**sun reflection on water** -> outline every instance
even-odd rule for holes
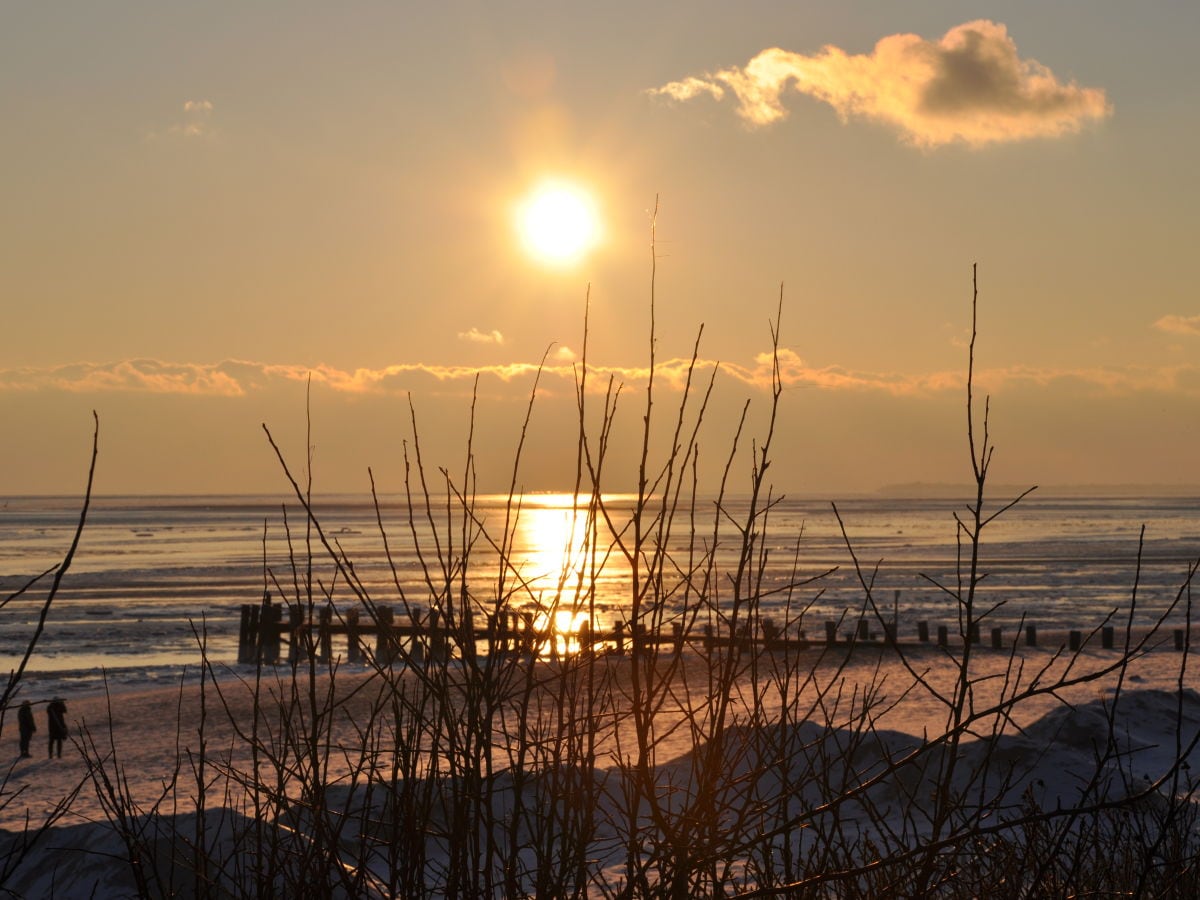
[[[545,636],[539,652],[543,655],[577,654],[582,648],[581,635],[592,628],[594,590],[599,564],[594,557],[595,537],[589,518],[586,498],[576,498],[570,494],[541,494],[526,498],[518,519],[511,559],[514,570],[524,585],[524,609],[533,614],[533,628]]]

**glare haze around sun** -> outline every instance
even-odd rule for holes
[[[536,187],[519,204],[516,217],[516,225],[524,249],[535,261],[552,266],[567,266],[581,261],[598,241],[600,228],[594,202],[588,193],[579,186],[564,181],[547,181]]]

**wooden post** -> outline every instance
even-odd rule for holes
[[[683,644],[682,625],[678,621],[671,624],[672,631],[673,653],[677,656],[681,653]]]
[[[857,638],[860,640],[865,641],[869,639],[869,621],[865,618],[860,618],[857,627]]]
[[[895,622],[885,623],[883,627],[885,640],[891,646],[895,646],[897,637],[897,627]]]
[[[394,614],[391,607],[383,606],[377,608],[375,614],[377,628],[375,652],[375,659],[377,664],[386,665],[394,661],[396,646],[393,630]]]
[[[299,605],[288,607],[288,621],[289,647],[288,662],[297,663],[301,656],[301,647],[304,642],[305,633],[303,619],[303,611]],[[274,638],[272,642],[274,648],[274,655],[277,659],[279,653],[278,630],[273,630]],[[282,616],[282,610],[279,610],[279,615]]]
[[[408,657],[411,661],[420,664],[432,661],[432,649],[428,629],[433,619],[433,611],[424,612],[421,607],[413,605],[409,610],[409,622],[410,626],[408,644]],[[400,644],[400,636],[396,635],[397,644]]]
[[[522,650],[523,654],[531,658],[536,657],[538,652],[537,639],[534,622],[534,615],[532,611],[526,610],[521,613],[523,638],[522,645]]]
[[[1026,645],[1029,647],[1037,647],[1038,643],[1037,636],[1037,627],[1031,624],[1026,626]]]
[[[920,642],[925,643],[929,642],[929,625],[927,621],[922,620],[917,623],[918,631],[918,638]]]
[[[827,644],[832,645],[837,643],[837,639],[836,622],[832,621],[825,621],[825,639]]]
[[[431,610],[427,616],[428,656],[430,662],[439,664],[446,662],[446,639],[440,613],[436,610]]]
[[[762,619],[763,644],[764,649],[768,651],[775,649],[779,644],[781,636],[780,629],[772,619]]]
[[[940,624],[937,628],[937,646],[942,647],[948,646],[948,627]]]
[[[548,645],[548,653],[551,660],[557,661],[559,657],[559,634],[557,630],[554,626],[555,617],[548,615],[545,620],[545,637],[544,644]]]
[[[579,649],[581,653],[590,653],[593,648],[593,630],[590,618],[585,618],[580,624],[578,634]]]
[[[328,662],[332,660],[332,638],[331,631],[333,612],[332,606],[325,606],[319,610],[319,653],[318,658],[323,661]]]
[[[644,622],[635,622],[631,624],[631,651],[636,657],[646,650],[648,645],[646,638],[647,634]]]
[[[260,611],[259,627],[260,639],[259,645],[262,662],[274,663],[280,659],[280,635],[283,610],[281,606],[272,604],[268,594]]]
[[[251,644],[248,648],[251,663],[261,661],[263,643],[261,606],[251,606],[250,624]]]
[[[1185,649],[1185,631],[1182,629],[1174,629],[1174,643],[1176,651],[1181,652]]]
[[[345,618],[347,631],[347,660],[352,663],[361,662],[362,656],[359,632],[360,614],[358,609],[352,609],[346,612]]]
[[[625,626],[623,621],[618,621],[615,627],[614,632],[616,647],[616,654],[623,655],[625,651],[624,628]]]
[[[713,626],[710,624],[704,624],[704,634],[703,645],[706,653],[711,654],[714,644]]]
[[[1072,651],[1076,651],[1080,650],[1082,643],[1082,636],[1080,631],[1076,630],[1071,630],[1069,633],[1069,649]]]
[[[981,641],[980,627],[978,623],[972,623],[970,627],[969,634],[970,642],[973,644],[979,644]]]
[[[256,609],[253,604],[242,604],[241,609],[241,618],[239,630],[238,657],[238,664],[247,664],[254,662],[254,650],[256,639],[257,622]]]
[[[1109,650],[1113,649],[1115,633],[1113,626],[1105,626],[1102,630],[1102,649]]]
[[[506,654],[516,651],[516,624],[517,620],[514,612],[505,609],[501,614],[501,644],[502,652]]]
[[[991,644],[992,648],[998,650],[1002,648],[1002,629],[999,627],[993,627],[991,630]]]

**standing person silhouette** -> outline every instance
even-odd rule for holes
[[[32,707],[29,700],[23,700],[18,711],[18,721],[20,740],[20,757],[25,758],[30,758],[30,743],[33,735],[37,729]]]
[[[66,719],[67,708],[64,701],[56,696],[47,707],[49,746],[49,756],[61,758],[63,743],[68,734]]]

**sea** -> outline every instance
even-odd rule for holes
[[[81,499],[70,497],[9,497],[0,504],[0,667],[15,672],[33,636],[38,638],[23,670],[22,691],[36,695],[168,682],[196,675],[203,652],[215,665],[236,669],[240,609],[270,596],[273,602],[351,608],[365,595],[377,606],[421,606],[448,584],[490,609],[501,596],[507,609],[535,611],[587,606],[603,629],[627,617],[631,602],[632,495],[605,495],[606,516],[589,542],[584,511],[570,494],[528,494],[513,500],[499,494],[475,497],[468,516],[456,498],[436,497],[411,504],[404,498],[330,494],[311,498],[312,520],[295,498],[264,496],[94,496],[73,557],[53,593],[55,579],[80,523]],[[686,585],[730,604],[746,532],[752,535],[752,579],[741,592],[759,597],[762,615],[821,636],[828,620],[853,629],[871,599],[904,640],[923,622],[957,631],[957,604],[953,596],[971,559],[963,528],[972,520],[966,496],[903,497],[880,494],[838,499],[771,497],[769,513],[748,529],[749,498],[654,499],[644,519],[642,573],[661,547],[665,604],[689,603]],[[1010,634],[1030,624],[1047,633],[1095,629],[1111,615],[1116,626],[1145,629],[1164,616],[1170,628],[1183,628],[1189,612],[1188,576],[1200,556],[1200,496],[1101,496],[1036,492],[1004,510],[1016,494],[998,493],[984,508],[985,516],[1001,513],[983,529],[977,609],[989,611],[984,623]],[[580,566],[592,591],[578,595]]]

